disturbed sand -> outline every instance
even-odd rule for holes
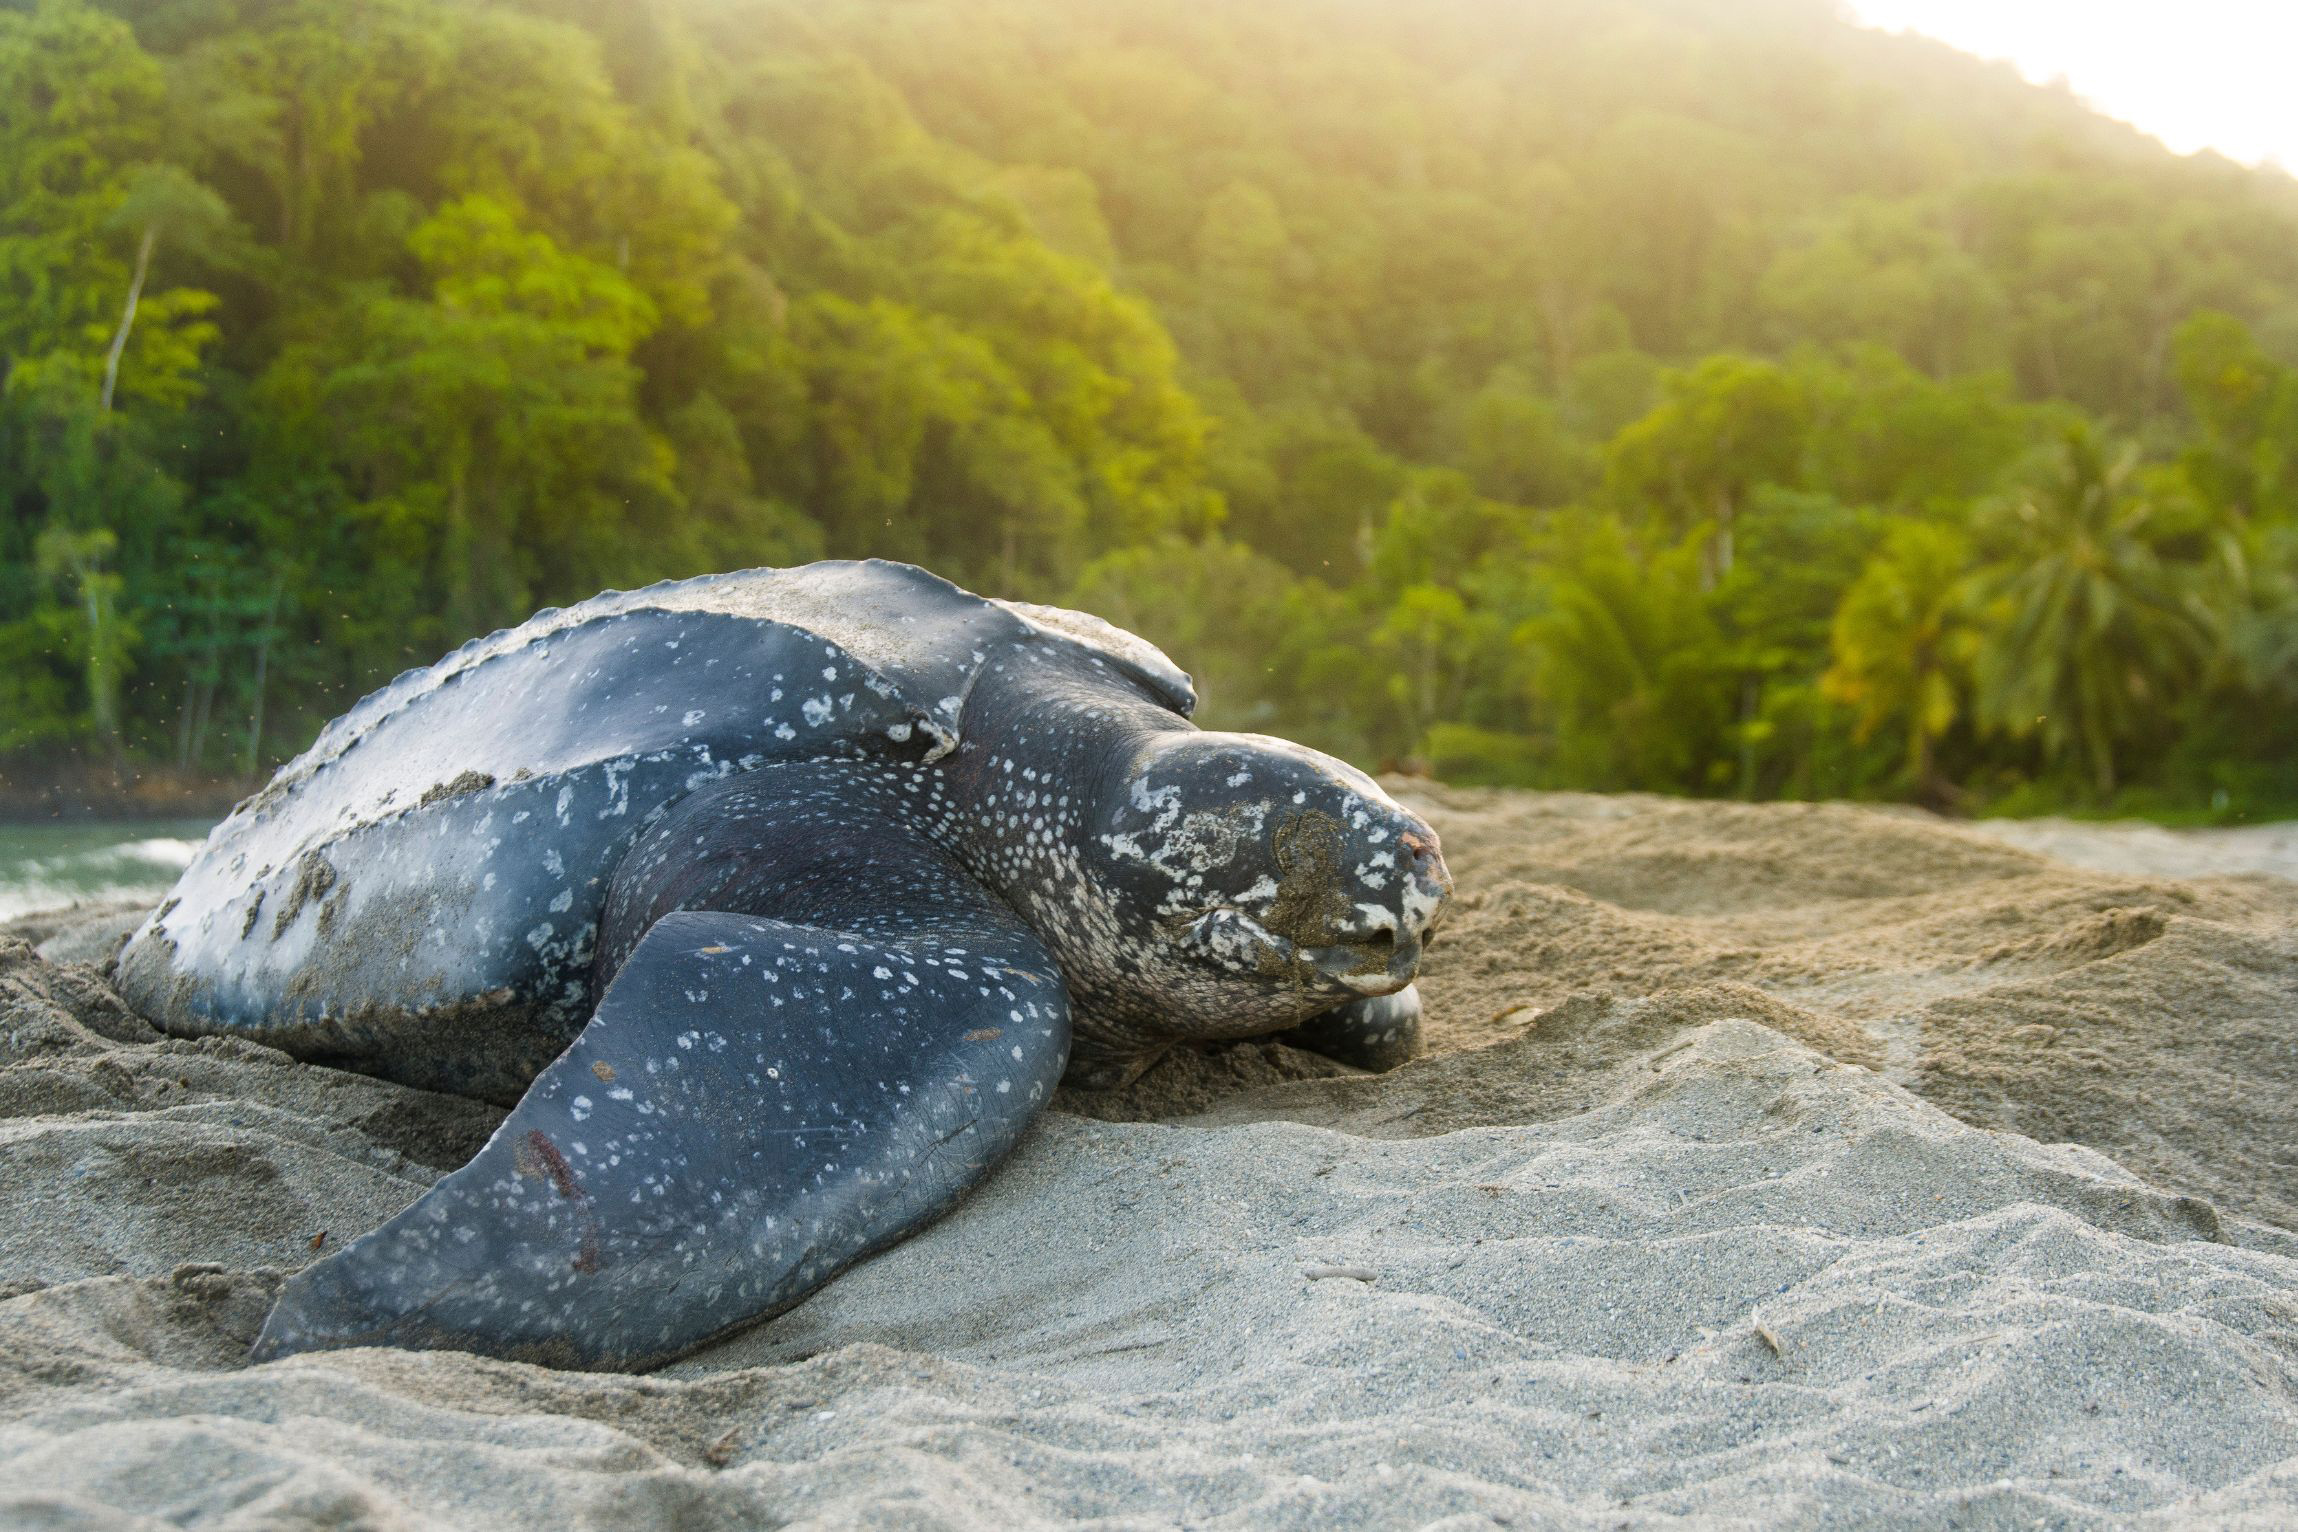
[[[2298,887],[2281,830],[2205,838],[2081,824],[1967,829],[1888,811],[1449,790],[1399,786],[1440,828],[1462,892],[1427,973],[1430,1057],[1377,1079],[1269,1044],[1178,1054],[1122,1094],[1065,1097],[1009,1164],[951,1218],[841,1277],[792,1313],[644,1379],[563,1374],[449,1354],[342,1352],[247,1369],[241,1356],[281,1275],[389,1215],[484,1141],[492,1109],[305,1065],[247,1043],[161,1040],[113,999],[101,973],[119,915],[19,921],[0,967],[0,1525],[83,1527],[1045,1526],[2288,1525],[2298,1518],[2298,1104]]]

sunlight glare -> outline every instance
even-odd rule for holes
[[[1846,0],[1850,14],[1865,24],[1891,31],[1914,31],[1986,58],[2010,60],[2031,80],[2044,84],[2063,76],[2075,93],[2106,114],[2132,123],[2182,154],[2210,147],[2241,163],[2298,167],[2298,109],[2290,89],[2290,64],[2298,55],[2298,4],[2288,0],[2025,0]]]

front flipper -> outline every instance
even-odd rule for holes
[[[1367,1071],[1386,1072],[1414,1058],[1420,1051],[1422,1005],[1415,985],[1409,985],[1392,995],[1366,997],[1346,1004],[1279,1035],[1276,1040]]]
[[[538,1079],[481,1153],[395,1219],[290,1280],[254,1348],[257,1360],[313,1349],[363,1345],[456,1348],[568,1367],[635,1370],[660,1364],[723,1332],[787,1307],[847,1265],[943,1212],[1010,1149],[1050,1096],[1068,1054],[1068,1009],[1056,967],[1036,937],[986,895],[948,878],[928,878],[926,907],[876,936],[752,915],[681,910],[656,920],[622,966],[585,1031]]]

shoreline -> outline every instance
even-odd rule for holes
[[[77,781],[52,779],[32,788],[0,783],[0,826],[113,820],[132,821],[211,816],[220,820],[262,782],[178,772],[171,769],[135,768],[118,775],[97,767],[81,772]]]

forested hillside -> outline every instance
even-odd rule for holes
[[[110,765],[243,777],[291,752],[358,693],[472,635],[607,586],[826,554],[907,557],[985,591],[1083,604],[1167,644],[1208,693],[1206,716],[1464,780],[1750,795],[1894,796],[1977,807],[2093,804],[2234,815],[2298,809],[2298,180],[2168,152],[1997,66],[1852,28],[1816,0],[709,0],[43,0],[0,7],[0,766],[18,782]]]

